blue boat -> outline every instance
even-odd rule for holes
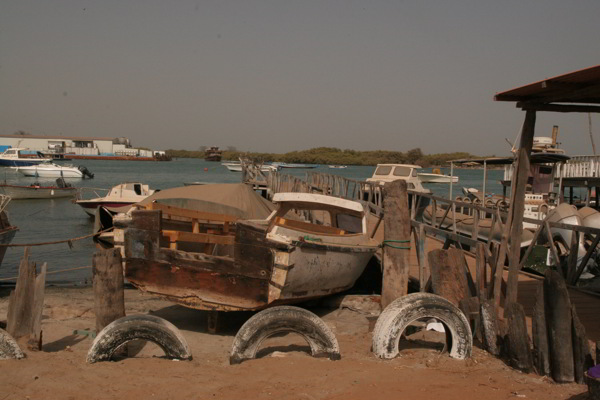
[[[30,150],[21,148],[10,148],[1,153],[0,154],[0,166],[8,166],[12,167],[21,166],[30,166],[39,164],[47,160],[41,156],[41,153],[37,152],[33,153],[32,154]]]

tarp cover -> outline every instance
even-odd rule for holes
[[[166,189],[153,194],[137,204],[145,205],[155,201],[159,203],[175,207],[220,214],[234,215],[242,219],[265,219],[277,207],[270,202],[263,198],[247,185],[239,183],[240,184],[217,184],[195,185]]]

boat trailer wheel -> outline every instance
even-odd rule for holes
[[[152,342],[162,348],[168,358],[186,360],[191,360],[192,356],[185,338],[175,326],[166,320],[152,315],[131,315],[115,320],[99,332],[94,341],[87,355],[87,362],[92,363],[109,360],[118,348],[127,343],[134,340],[144,340]]]
[[[21,359],[25,357],[24,353],[22,351],[15,340],[12,336],[2,329],[0,329],[0,360],[11,359]]]
[[[310,347],[312,356],[316,357],[321,356],[327,357],[332,360],[340,360],[339,346],[335,335],[319,317],[310,311],[298,307],[288,306],[278,306],[261,311],[250,318],[240,329],[234,338],[230,358],[230,364],[238,364],[246,360],[254,359],[261,344],[265,339],[278,333],[287,332],[297,333],[305,339]]]
[[[377,320],[373,333],[372,348],[376,356],[383,359],[390,359],[396,357],[399,352],[399,342],[402,334],[409,324],[423,318],[434,318],[443,324],[446,333],[450,357],[458,359],[464,359],[471,356],[473,339],[469,323],[463,312],[447,300],[440,296],[428,293],[413,293],[397,299],[386,307]]]

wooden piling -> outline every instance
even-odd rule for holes
[[[571,305],[567,288],[564,280],[559,273],[549,269],[545,274],[544,285],[545,312],[548,337],[548,342],[550,358],[551,372],[552,377],[556,382],[563,383],[574,381],[574,368],[571,321],[572,321]]]
[[[540,282],[536,295],[533,311],[532,322],[533,359],[535,369],[539,375],[546,376],[550,376],[550,365],[548,343],[547,329],[544,305],[544,285]]]
[[[509,303],[505,308],[505,312],[508,330],[507,335],[508,340],[504,342],[508,344],[508,348],[509,364],[515,368],[527,373],[531,371],[533,367],[532,357],[529,345],[529,340],[523,307],[518,303]]]
[[[125,316],[124,297],[123,276],[122,261],[119,249],[108,249],[97,252],[93,255],[93,281],[94,303],[94,309],[96,317],[96,331],[99,332],[107,325],[119,318]]]
[[[572,307],[572,330],[573,348],[574,370],[574,375],[576,383],[584,384],[584,372],[594,365],[593,362],[587,341],[585,328],[579,319],[574,304]]]
[[[411,230],[407,190],[407,183],[403,180],[397,180],[385,184],[383,189],[384,217],[384,225],[383,274],[381,304],[383,308],[398,298],[407,294],[409,273],[410,236]]]

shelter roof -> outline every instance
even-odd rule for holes
[[[595,66],[546,79],[510,90],[498,93],[493,97],[497,101],[512,101],[519,102],[518,106],[524,108],[536,108],[534,107],[525,107],[532,104],[543,105],[548,105],[537,109],[552,111],[572,111],[591,112],[598,111],[598,107],[590,107],[585,109],[580,105],[585,104],[600,104],[600,65]],[[578,107],[572,106],[569,108],[565,107],[566,104],[577,104]],[[552,104],[554,107],[547,106]]]
[[[472,159],[464,159],[452,160],[451,162],[455,164],[464,164],[473,163],[483,165],[485,161],[485,165],[501,165],[512,164],[516,158],[512,157],[495,157]],[[534,164],[547,163],[553,163],[564,162],[570,159],[569,156],[562,154],[539,152],[541,153],[532,153],[530,156],[530,163]]]

